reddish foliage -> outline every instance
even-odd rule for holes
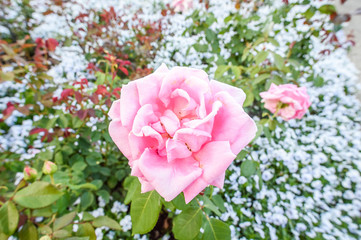
[[[105,95],[109,95],[109,93],[104,85],[98,85],[97,87],[97,91],[96,89],[95,94],[105,96]]]
[[[61,100],[67,100],[69,96],[75,95],[74,94],[74,90],[72,89],[64,89],[61,94]]]
[[[52,38],[50,38],[46,40],[45,42],[46,48],[49,49],[47,50],[51,52],[55,51],[56,48],[59,44],[57,40]]]
[[[3,118],[4,120],[8,118],[12,113],[15,109],[15,105],[13,103],[9,102],[7,104],[7,108],[3,110],[2,115],[3,113]]]

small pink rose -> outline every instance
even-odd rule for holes
[[[287,121],[291,119],[301,119],[311,104],[309,95],[308,95],[305,87],[298,87],[293,84],[284,84],[278,86],[272,83],[268,91],[260,93],[260,95],[262,98],[264,103],[264,107],[282,118]]]
[[[192,8],[193,6],[193,0],[173,0],[171,5],[174,9],[175,12],[182,12],[187,11],[187,10]]]
[[[214,80],[209,81],[208,76],[204,71],[185,67],[176,67],[170,70],[163,64],[154,73],[123,86],[121,92],[121,98],[112,104],[109,115],[112,119],[109,128],[110,135],[120,150],[128,159],[132,169],[131,174],[138,177],[142,186],[142,192],[150,191],[154,189],[169,202],[183,191],[187,203],[191,200],[207,186],[212,185],[222,188],[224,183],[225,172],[236,156],[254,137],[256,132],[256,126],[254,122],[243,110],[242,105],[246,96],[242,90]]]

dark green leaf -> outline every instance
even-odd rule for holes
[[[86,210],[87,208],[91,206],[94,201],[94,197],[93,193],[89,192],[84,192],[81,197],[81,208],[82,210]]]
[[[190,240],[195,238],[199,232],[200,229],[202,225],[202,212],[200,208],[198,207],[189,207],[181,212],[179,215],[174,218],[173,227],[173,232],[176,239],[185,240]]]
[[[204,231],[203,238],[205,240],[230,240],[231,238],[231,232],[229,226],[225,223],[217,219],[213,218],[209,219],[207,219],[207,220]]]
[[[249,177],[253,175],[256,171],[256,163],[255,165],[254,161],[250,160],[246,160],[242,162],[241,167],[241,175],[248,178]]]
[[[140,185],[139,181],[136,177],[132,176],[130,176],[125,179],[124,184],[125,189],[127,189],[128,190],[124,201],[124,204],[129,204],[131,201],[133,197],[136,192],[140,192]]]
[[[218,208],[208,197],[204,196],[203,195],[204,207],[205,207],[209,209],[215,213],[216,215],[221,216],[221,214]]]
[[[142,194],[137,192],[132,200],[130,212],[131,217],[133,226],[133,234],[143,234],[148,232],[153,229],[158,219],[161,208],[160,200],[160,196],[155,190]]]

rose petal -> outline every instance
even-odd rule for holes
[[[169,163],[165,157],[161,157],[153,151],[146,149],[139,160],[139,167],[148,182],[152,184],[152,185],[161,196],[163,196],[166,201],[171,201],[191,183],[196,179],[202,174],[202,170],[198,167],[198,163],[192,157],[183,159],[177,159]]]
[[[149,126],[144,126],[141,130],[139,134],[135,135],[132,131],[129,135],[129,144],[132,156],[132,159],[138,159],[146,148],[157,149],[162,149],[164,146],[164,141],[161,135],[151,127]]]
[[[109,134],[114,142],[122,153],[127,158],[131,161],[132,160],[132,156],[130,147],[129,142],[129,130],[126,128],[122,126],[122,123],[120,119],[116,119],[118,120],[113,120],[110,122],[109,129]]]
[[[127,128],[130,129],[132,128],[132,124],[137,113],[140,107],[139,100],[138,90],[137,89],[136,82],[131,82],[126,85],[122,87],[121,94],[120,104],[120,108],[123,109],[122,113],[120,117],[122,122],[122,125]]]
[[[113,102],[111,107],[108,113],[108,114],[112,120],[114,120],[119,119],[121,114],[120,107],[120,100],[117,100]]]
[[[194,154],[194,158],[199,162],[200,166],[203,170],[203,175],[199,178],[183,191],[187,203],[193,199],[200,192],[207,186],[212,183],[216,183],[219,187],[221,185],[219,182],[219,178],[223,176],[225,171],[232,162],[236,157],[231,150],[229,142],[225,141],[215,141],[206,144],[198,153]]]
[[[146,104],[139,109],[134,119],[132,130],[133,133],[138,136],[142,136],[141,130],[144,126],[148,126],[149,124],[154,123],[158,121],[158,117],[155,114],[153,110],[153,108],[151,104]]]
[[[210,84],[213,96],[214,95],[219,92],[224,91],[228,92],[236,101],[239,105],[243,106],[243,104],[246,98],[246,96],[243,90],[239,88],[214,80],[212,80],[211,79]]]
[[[187,144],[188,148],[190,148],[190,151],[194,152],[198,152],[204,144],[210,140],[211,140],[212,136],[208,133],[204,131],[196,129],[188,128],[182,128],[177,131],[174,136],[174,139],[180,140],[183,144]]]
[[[174,139],[168,139],[166,143],[167,156],[168,162],[170,162],[176,159],[186,158],[192,155],[192,152],[189,150],[184,142]]]
[[[232,152],[237,155],[255,136],[257,129],[256,125],[252,119],[244,111],[241,105],[238,104],[232,96],[225,92],[218,92],[215,97],[222,102],[223,106],[218,112],[214,119],[214,123],[212,135],[214,141],[230,141]]]
[[[165,111],[163,116],[160,117],[160,120],[164,127],[167,133],[172,137],[176,131],[176,130],[180,128],[180,123],[178,118],[174,113],[174,112],[168,109],[168,110]]]

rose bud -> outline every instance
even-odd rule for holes
[[[42,169],[43,173],[47,175],[49,175],[54,174],[57,170],[57,165],[54,163],[50,161],[45,161],[44,165]]]
[[[29,182],[33,182],[37,177],[37,170],[28,166],[27,165],[24,169],[23,173],[24,175],[24,180],[28,181]]]

